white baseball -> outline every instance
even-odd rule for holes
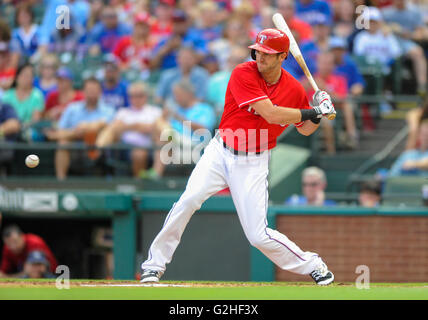
[[[37,155],[31,154],[33,155],[28,155],[25,160],[25,162],[26,166],[30,168],[34,168],[38,166],[39,162],[39,157]]]

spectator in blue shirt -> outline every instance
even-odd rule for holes
[[[335,72],[343,75],[347,79],[348,91],[353,97],[358,96],[362,94],[365,86],[365,82],[363,77],[357,67],[356,63],[352,60],[351,56],[347,52],[347,45],[346,40],[338,37],[330,37],[330,49],[334,56],[335,63],[336,67]]]
[[[59,145],[65,145],[73,141],[80,141],[90,139],[94,142],[97,134],[113,119],[115,112],[113,107],[104,103],[101,98],[102,90],[100,82],[94,78],[89,78],[85,80],[83,88],[85,100],[69,104],[61,116],[58,125],[58,129],[49,129],[44,132],[49,140],[57,141]],[[70,164],[70,151],[65,149],[57,149],[55,156],[55,163],[56,177],[60,180],[66,179]]]
[[[117,58],[113,54],[109,54],[105,57],[104,68],[104,75],[102,83],[102,90],[103,88],[102,98],[104,102],[112,106],[117,110],[123,107],[128,107],[129,105],[127,90],[128,85],[125,81],[121,79],[121,75]]]
[[[337,205],[335,201],[326,199],[325,190],[327,186],[327,182],[325,172],[321,169],[317,167],[309,167],[304,169],[302,173],[302,185],[303,195],[293,195],[285,201],[285,204],[295,206],[303,205],[314,206],[332,206]]]
[[[425,120],[420,123],[418,134],[418,147],[414,149],[407,150],[400,155],[394,163],[391,168],[389,174],[391,176],[409,175],[424,176],[428,176],[428,120]]]
[[[105,7],[102,12],[101,22],[97,23],[90,32],[88,36],[89,53],[92,55],[111,53],[122,36],[131,34],[131,30],[130,26],[119,22],[117,13],[113,7]]]
[[[209,79],[209,75],[207,71],[201,67],[197,65],[197,59],[195,51],[189,47],[183,47],[179,50],[177,59],[178,61],[178,66],[172,69],[166,70],[162,73],[157,87],[155,100],[157,104],[162,104],[172,97],[172,88],[175,83],[184,78],[188,78],[191,83],[195,88],[196,97],[201,100],[205,100],[207,85]]]
[[[217,3],[209,0],[205,0],[200,2],[198,6],[199,13],[198,16],[198,20],[196,23],[197,26],[191,29],[193,31],[201,37],[204,41],[208,43],[212,41],[216,40],[222,37],[223,30],[223,26],[219,22],[219,8]]]
[[[216,119],[215,114],[211,106],[198,100],[195,94],[197,89],[187,80],[182,80],[174,84],[173,88],[175,107],[166,107],[164,110],[164,117],[168,120],[170,125],[173,130],[175,138],[183,144],[193,145],[200,142],[205,137],[210,136],[210,137],[216,123]],[[187,133],[192,134],[190,137]]]
[[[41,26],[41,44],[48,45],[50,36],[55,29],[59,29],[57,27],[58,23],[63,24],[67,23],[66,15],[73,15],[76,19],[78,24],[85,27],[89,17],[90,7],[87,1],[81,0],[50,0],[46,7],[45,13],[43,19]],[[59,6],[66,6],[70,11],[60,11],[58,14],[56,9],[61,7]],[[63,18],[59,15],[64,14]]]
[[[8,104],[0,103],[0,141],[12,141],[16,139],[21,127],[20,122],[14,108]]]
[[[313,25],[315,21],[321,17],[325,17],[331,23],[333,19],[332,11],[328,2],[319,0],[296,0],[296,14],[299,18],[312,25]]]
[[[11,45],[11,50],[13,53],[15,63],[24,62],[28,59],[34,60],[37,56],[40,42],[40,35],[39,26],[33,22],[33,12],[30,5],[23,3],[17,7],[15,16],[19,27],[13,30],[12,34]]]
[[[197,55],[197,62],[200,62],[203,56],[205,56],[208,52],[206,41],[201,37],[199,33],[189,28],[191,23],[189,19],[183,11],[178,10],[173,13],[173,30],[172,34],[159,42],[153,51],[154,56],[150,63],[152,69],[160,68],[162,70],[177,67],[177,55],[180,48],[184,46],[191,47],[194,49]]]
[[[14,108],[8,104],[0,103],[0,143],[8,142],[12,142],[17,140],[21,127],[20,122]],[[0,151],[0,172],[3,167],[7,173],[13,161],[14,155],[14,150],[10,149],[5,149]],[[1,214],[0,216],[0,225],[1,223]]]

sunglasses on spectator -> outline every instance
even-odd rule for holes
[[[320,183],[321,182],[316,182],[306,183],[304,182],[302,183],[303,187],[315,187],[319,185]]]

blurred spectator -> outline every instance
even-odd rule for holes
[[[18,134],[21,126],[15,110],[10,104],[0,103],[0,141],[11,141],[16,140]],[[3,149],[2,153],[6,151]],[[2,158],[0,154],[0,159]]]
[[[162,72],[156,91],[156,98],[155,96],[156,103],[161,105],[171,98],[172,94],[172,88],[175,83],[184,78],[187,78],[195,88],[195,94],[198,99],[203,100],[206,98],[206,89],[209,78],[209,75],[207,71],[201,67],[197,65],[197,59],[195,51],[189,47],[183,47],[179,50],[177,59],[178,61],[178,67],[168,70]]]
[[[244,47],[236,46],[232,46],[231,51],[228,61],[227,69],[217,72],[211,76],[208,83],[207,94],[207,101],[215,107],[216,115],[221,116],[224,107],[226,90],[228,85],[229,80],[233,69],[239,64],[245,62],[248,55],[248,48]]]
[[[363,207],[374,208],[374,207],[378,207],[381,203],[381,186],[379,182],[377,181],[367,181],[369,182],[364,182],[361,187],[359,193],[359,205]]]
[[[398,38],[399,42],[404,54],[408,56],[412,61],[414,72],[415,73],[418,86],[417,91],[420,94],[425,94],[427,90],[427,64],[424,52],[421,46],[416,43],[416,41],[428,41],[428,29],[423,20],[423,15],[417,7],[411,6],[408,4],[406,0],[393,0],[393,6],[383,9],[384,20],[393,31]]]
[[[258,31],[256,27],[253,22],[256,14],[256,10],[254,6],[251,2],[247,0],[243,0],[233,9],[231,17],[240,21],[242,24],[245,32],[250,39],[255,39],[257,35]]]
[[[330,51],[318,53],[317,64],[317,73],[314,74],[314,78],[320,89],[328,92],[332,99],[336,108],[341,110],[343,113],[345,124],[346,136],[344,136],[342,143],[347,147],[354,150],[358,145],[358,138],[355,123],[355,119],[352,106],[347,99],[348,93],[347,81],[344,76],[335,72],[334,56]],[[335,142],[333,128],[330,121],[323,121],[323,127],[326,140],[327,151],[332,154],[335,153]],[[306,78],[302,78],[302,83],[308,92],[309,99],[312,99],[314,92]]]
[[[300,19],[295,16],[295,4],[294,0],[276,0],[278,12],[282,14],[286,22],[293,34],[293,35],[297,35],[300,41],[307,41],[312,39],[312,30],[310,24]]]
[[[326,18],[331,24],[333,16],[331,8],[329,2],[325,1],[317,0],[296,0],[296,8],[297,16],[304,21],[312,25],[321,17]]]
[[[418,145],[418,134],[420,123],[425,120],[428,120],[428,100],[426,100],[422,108],[415,108],[406,113],[406,120],[408,128],[408,134],[406,146],[406,150],[416,149]]]
[[[207,44],[199,34],[189,29],[190,27],[190,21],[183,11],[179,10],[175,10],[173,16],[173,30],[170,36],[160,41],[155,48],[153,58],[150,63],[152,68],[159,68],[163,70],[176,67],[178,62],[177,59],[177,55],[180,48],[185,47],[191,47],[196,53],[197,64],[207,52]]]
[[[71,14],[69,15],[76,19],[76,24],[80,25],[81,27],[85,28],[90,12],[90,6],[88,2],[83,0],[49,0],[47,3],[44,15],[43,20],[40,27],[40,43],[46,46],[49,42],[49,39],[52,33],[57,29],[58,23],[62,24],[66,24],[66,19],[59,19],[59,13],[57,13],[57,9],[65,5],[71,10],[67,11]]]
[[[2,253],[2,258],[0,270],[0,277],[20,277],[24,275],[24,264],[28,257],[30,252],[37,250],[43,252],[49,263],[49,267],[50,272],[55,272],[57,265],[56,259],[51,250],[42,238],[34,234],[29,233],[24,234],[19,227],[15,225],[11,225],[4,229],[2,235],[4,245]]]
[[[302,189],[303,195],[299,195],[295,194],[293,195],[285,201],[285,205],[299,206],[300,205],[323,206],[332,206],[337,205],[335,201],[326,199],[325,190],[327,186],[327,182],[325,174],[323,170],[317,167],[309,167],[304,169],[302,173]]]
[[[89,31],[98,23],[102,21],[101,20],[102,11],[104,7],[104,1],[102,0],[91,0],[90,3],[90,12],[86,27],[86,30]]]
[[[316,72],[316,62],[318,53],[322,51],[327,51],[329,48],[329,41],[331,30],[332,23],[324,16],[322,15],[314,19],[312,26],[313,34],[313,41],[308,41],[302,42],[301,46],[301,50],[307,64],[312,73]]]
[[[141,176],[142,172],[148,169],[148,162],[151,149],[160,144],[160,137],[156,127],[157,120],[161,117],[163,111],[159,107],[148,104],[148,90],[145,84],[141,82],[134,82],[129,87],[128,92],[131,103],[129,108],[120,108],[116,114],[112,123],[102,130],[97,138],[96,145],[101,148],[106,147],[114,143],[119,141],[135,147],[130,154],[133,176],[137,178]],[[150,176],[162,176],[164,167],[160,160],[160,149],[153,151],[154,163]]]
[[[335,37],[331,37],[329,42],[329,46],[330,50],[333,54],[336,67],[334,71],[346,77],[349,95],[354,96],[358,96],[362,94],[365,86],[365,81],[356,64],[353,60],[351,56],[347,52],[347,46],[346,42],[343,38]]]
[[[45,99],[49,93],[57,89],[57,85],[56,72],[59,66],[59,62],[57,56],[54,54],[47,54],[42,57],[39,66],[39,76],[34,78],[34,86],[40,90],[43,94]]]
[[[21,126],[15,111],[13,107],[7,104],[0,103],[0,143],[9,142],[13,142],[18,138]],[[10,170],[10,166],[13,161],[15,152],[11,149],[5,149],[0,152],[0,174],[7,174]]]
[[[12,63],[10,51],[9,42],[11,38],[11,34],[10,29],[6,22],[0,19],[0,99],[2,96],[3,92],[11,87],[15,77],[16,71],[16,67]]]
[[[109,0],[109,5],[113,7],[117,13],[118,14],[118,18],[120,23],[129,24],[132,20],[132,10],[133,4],[131,1],[127,0]]]
[[[11,44],[11,50],[13,53],[13,64],[18,65],[24,63],[29,60],[33,62],[37,61],[40,53],[38,50],[39,48],[40,34],[38,25],[33,22],[34,18],[32,8],[30,5],[24,2],[16,7],[15,18],[18,24],[17,28],[13,30]]]
[[[131,33],[131,29],[128,24],[124,24],[119,22],[117,13],[113,7],[108,6],[103,8],[101,19],[101,22],[97,23],[90,32],[88,36],[89,54],[95,56],[101,54],[111,53],[114,49],[118,42],[121,37],[125,35],[129,35]]]
[[[191,30],[200,35],[198,36],[203,39],[207,43],[218,39],[222,36],[223,30],[222,32],[223,27],[219,23],[219,15],[218,17],[219,10],[218,6],[215,1],[209,0],[204,0],[199,2],[197,6],[199,13],[197,19],[195,23],[196,26]]]
[[[48,278],[52,279],[57,277],[53,273],[49,272],[49,262],[42,251],[36,250],[28,253],[28,256],[25,262],[24,266],[24,270],[22,278],[37,279],[44,278]]]
[[[173,85],[174,104],[164,108],[163,116],[168,122],[173,131],[173,139],[178,143],[184,145],[191,146],[195,143],[199,143],[204,135],[199,132],[195,140],[193,136],[195,130],[199,130],[201,129],[210,131],[210,137],[216,123],[216,118],[212,107],[205,103],[198,101],[196,94],[196,87],[193,86],[192,83],[186,80],[181,80]],[[185,135],[190,132],[192,136]]]
[[[129,105],[127,92],[127,88],[128,84],[122,80],[119,68],[119,61],[114,55],[110,54],[105,57],[104,62],[104,69],[103,67],[104,74],[102,84],[102,100],[109,105],[113,106],[116,110],[122,107],[126,107]]]
[[[150,33],[153,38],[155,43],[159,43],[162,40],[168,37],[172,34],[173,30],[173,22],[172,24],[174,10],[175,0],[159,0],[155,9],[155,20],[151,27]]]
[[[363,58],[369,63],[378,62],[382,64],[385,75],[391,71],[390,66],[402,53],[399,43],[393,34],[388,32],[383,26],[383,20],[379,9],[373,7],[369,7],[362,13],[367,16],[366,18],[369,22],[369,28],[358,33],[355,38],[353,46],[354,54]]]
[[[201,66],[211,75],[219,71],[219,64],[218,60],[216,56],[212,54],[208,54],[208,55],[204,57],[201,63]]]
[[[249,36],[240,20],[234,18],[230,18],[226,23],[223,37],[212,42],[208,43],[209,51],[216,56],[219,62],[220,70],[224,70],[228,68],[228,59],[230,54],[233,47],[238,45],[246,48],[252,43],[252,39]]]
[[[125,71],[131,69],[136,69],[142,72],[148,73],[153,50],[156,43],[154,41],[150,34],[151,18],[147,13],[142,12],[136,15],[134,19],[134,27],[132,35],[128,36],[128,35],[121,37],[113,51],[114,55],[117,56],[120,62],[120,70]]]
[[[71,71],[66,67],[62,67],[58,69],[56,74],[57,82],[57,89],[49,93],[46,99],[45,107],[44,111],[43,118],[50,121],[57,122],[60,118],[63,112],[68,105],[73,102],[80,101],[84,99],[83,93],[81,91],[73,89],[73,76]]]
[[[22,66],[18,69],[14,85],[12,89],[10,89],[3,94],[3,103],[7,103],[13,106],[22,124],[28,124],[40,121],[44,107],[44,102],[43,93],[33,85],[34,81],[34,74],[33,67],[28,64]]]
[[[43,51],[46,51],[55,54],[60,57],[61,60],[65,60],[67,62],[71,59],[82,60],[84,54],[86,54],[87,48],[86,38],[88,35],[85,31],[84,27],[81,26],[74,17],[73,15],[70,15],[69,26],[68,28],[57,28],[53,29],[49,36],[48,40],[44,47]]]
[[[337,5],[336,10],[336,17],[335,22],[333,28],[333,34],[339,37],[347,39],[355,32],[356,23],[355,22],[356,11],[355,7],[356,7],[353,0],[336,0]]]
[[[85,100],[72,103],[65,109],[58,123],[58,129],[49,129],[44,132],[49,140],[57,141],[59,145],[63,146],[73,141],[84,141],[88,143],[94,143],[97,135],[113,118],[115,112],[114,107],[105,104],[101,99],[102,89],[100,82],[94,78],[89,78],[84,81],[84,85],[83,89]],[[70,151],[62,148],[56,151],[55,158],[55,164],[56,176],[60,181],[66,178],[70,165]],[[92,153],[88,153],[89,157]]]
[[[407,150],[402,153],[394,163],[391,168],[389,172],[390,176],[409,175],[413,175],[428,176],[428,120],[423,120],[420,124],[418,131],[418,146],[414,149]]]

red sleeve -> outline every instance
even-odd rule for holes
[[[58,104],[58,92],[56,91],[52,91],[54,92],[51,92],[47,95],[45,105],[45,111],[46,111],[54,107]]]
[[[348,94],[347,83],[347,82],[346,78],[340,75],[337,75],[336,78],[336,88],[335,92],[338,97],[342,99],[346,98]]]
[[[84,96],[82,91],[75,91],[75,95],[72,101],[75,102],[75,101],[79,101],[84,100]]]
[[[0,269],[2,272],[7,274],[11,272],[12,268],[12,265],[9,253],[9,249],[8,251],[5,245],[3,248],[1,265]]]
[[[50,270],[53,274],[54,273],[57,266],[57,262],[52,252],[48,246],[43,239],[36,235],[31,234],[27,234],[26,236],[27,248],[27,252],[33,251],[35,250],[39,250],[45,253],[47,259],[48,259],[50,266]]]
[[[242,65],[234,69],[234,70],[229,81],[229,87],[233,97],[235,101],[239,108],[264,99],[268,98],[267,94],[262,89],[260,85],[256,74],[253,69],[245,65]]]
[[[118,42],[115,47],[113,51],[113,54],[117,57],[123,62],[126,62],[126,57],[124,54],[126,48],[130,43],[130,38],[128,37],[122,37]]]

